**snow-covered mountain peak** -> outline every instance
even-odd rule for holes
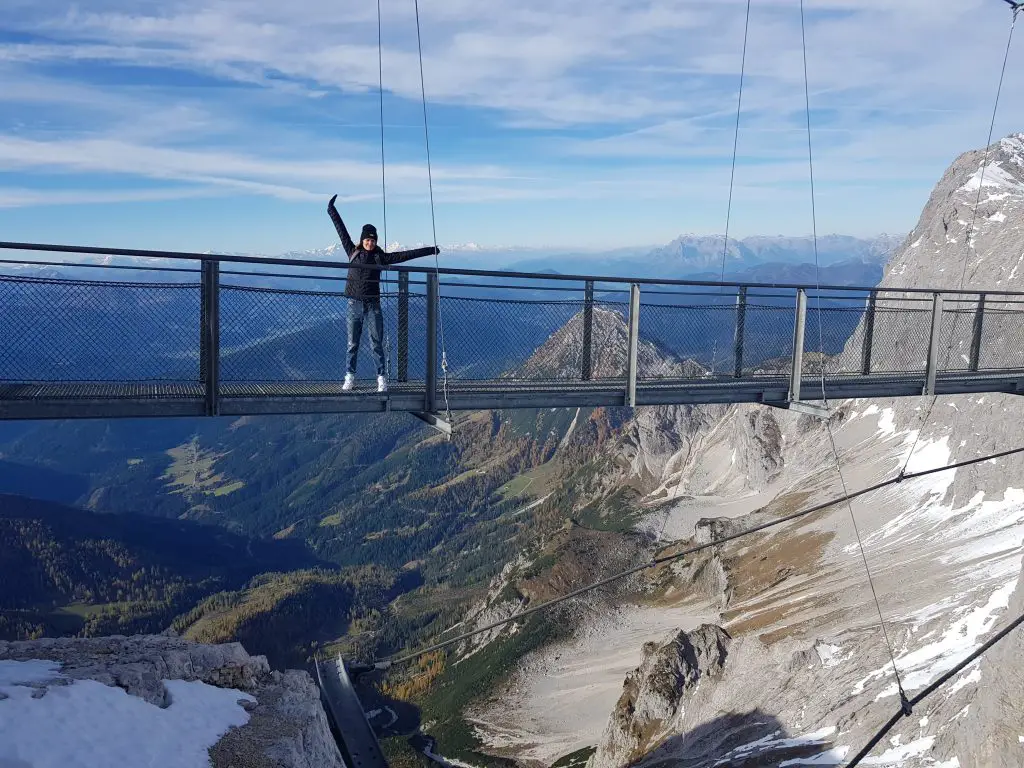
[[[977,168],[967,181],[958,190],[977,194],[980,187],[991,191],[986,201],[1004,199],[1006,193],[1024,198],[1024,134],[1013,134],[990,146],[987,152],[969,153],[971,157],[981,154],[981,158],[977,160]]]

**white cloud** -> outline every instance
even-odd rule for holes
[[[149,195],[214,195],[226,190],[293,200],[313,200],[336,190],[354,200],[373,198],[380,171],[374,109],[365,110],[377,89],[376,4],[350,0],[326,6],[319,0],[91,0],[73,7],[8,0],[16,42],[0,42],[0,172],[151,180]],[[433,0],[421,4],[427,94],[430,101],[438,199],[458,202],[677,198],[703,201],[725,193],[731,149],[745,0],[519,0],[501,7],[472,0]],[[844,211],[889,212],[894,193],[876,194],[869,185],[895,183],[914,188],[906,205],[908,230],[922,195],[957,153],[980,145],[985,134],[1010,13],[993,0],[807,0],[809,59],[817,175],[823,200],[842,200]],[[781,209],[806,197],[806,146],[798,0],[759,0],[754,2],[741,129],[737,205],[770,199]],[[426,193],[418,119],[420,83],[412,2],[383,0],[384,82],[390,94],[387,178],[395,195],[417,197]],[[1022,128],[1024,107],[1018,100],[1005,98],[996,135]],[[35,194],[20,180],[0,205],[34,205]],[[446,122],[462,122],[471,109],[473,127],[445,145]],[[1010,62],[1007,93],[1022,59],[1018,50]],[[364,99],[362,114],[344,110],[349,98]],[[106,191],[111,201],[141,193]],[[90,78],[106,67],[117,76]]]

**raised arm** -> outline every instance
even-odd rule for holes
[[[328,206],[328,212],[347,255],[351,258],[356,249],[356,246],[350,236],[344,223],[334,205],[337,194],[330,199]]]
[[[383,253],[379,260],[382,265],[392,265],[418,258],[440,254],[440,249],[435,247],[425,247],[416,249],[387,253]]]

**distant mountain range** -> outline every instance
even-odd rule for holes
[[[741,239],[730,239],[726,249],[723,235],[684,235],[663,246],[637,251],[622,250],[604,253],[552,255],[524,259],[509,265],[510,270],[537,271],[554,268],[564,273],[585,269],[586,273],[604,276],[619,275],[658,279],[680,279],[711,275],[716,281],[722,274],[723,250],[725,254],[725,278],[734,280],[747,271],[770,265],[805,265],[813,270],[815,259],[815,242],[812,237],[758,236]],[[822,268],[838,265],[861,265],[881,271],[890,256],[902,241],[903,237],[884,234],[870,239],[839,235],[828,235],[817,238],[818,263]]]

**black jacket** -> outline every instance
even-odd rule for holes
[[[344,248],[352,264],[372,264],[382,266],[387,266],[426,256],[439,254],[439,249],[430,247],[387,253],[378,246],[372,251],[366,251],[361,244],[354,244],[345,225],[336,209],[333,197],[328,206],[328,211]],[[380,299],[380,280],[381,272],[378,270],[349,268],[345,293],[347,297],[365,300]]]

